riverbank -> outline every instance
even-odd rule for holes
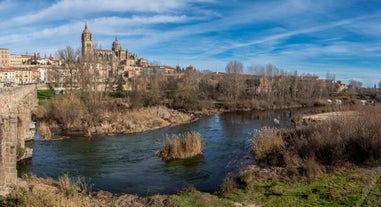
[[[375,127],[380,119],[373,119],[379,116],[380,110],[373,107],[361,107],[357,109],[367,116],[360,116],[361,120],[356,121],[351,118],[349,125],[329,124],[336,130],[324,130],[329,128],[322,127],[318,121],[309,126],[317,125],[311,128],[301,127],[312,135],[303,137],[309,142],[304,143],[302,139],[295,143],[289,138],[287,147],[280,151],[278,155],[273,157],[286,159],[287,165],[281,162],[269,162],[264,165],[250,164],[242,168],[237,175],[229,174],[221,186],[221,190],[215,193],[202,193],[190,187],[173,195],[138,196],[126,194],[113,194],[102,191],[90,193],[91,188],[81,182],[69,184],[61,178],[57,180],[35,178],[43,184],[41,188],[34,180],[22,189],[17,191],[4,202],[13,202],[21,206],[111,206],[300,206],[376,206],[381,203],[378,197],[381,187],[381,171],[377,163],[378,159],[365,161],[357,160],[353,163],[340,159],[335,159],[329,165],[319,162],[325,157],[319,157],[326,154],[315,154],[313,163],[310,159],[301,159],[294,156],[287,160],[287,156],[294,155],[284,150],[291,149],[299,149],[306,153],[317,153],[325,148],[329,149],[337,143],[337,146],[332,148],[334,152],[343,152],[336,147],[344,146],[342,140],[344,134],[356,135],[343,126],[347,126],[365,136],[364,132],[371,132],[376,133]],[[327,141],[320,138],[310,140],[312,136],[316,136],[323,132],[332,133],[341,139],[333,139],[328,137]],[[299,144],[298,147],[292,147],[289,143]],[[344,156],[336,154],[340,157],[356,158],[351,156]],[[363,154],[352,154],[364,158]],[[319,139],[323,142],[314,142]],[[376,136],[375,142],[380,138]],[[372,144],[378,150],[380,148]],[[341,121],[345,119],[334,119]],[[50,184],[54,188],[49,188]],[[47,192],[43,191],[48,188]]]
[[[119,107],[119,110],[102,110],[94,116],[90,114],[85,114],[79,111],[78,116],[72,118],[65,122],[61,121],[63,118],[48,118],[47,114],[51,112],[40,112],[39,116],[40,118],[40,123],[39,132],[42,137],[47,140],[63,136],[82,135],[86,136],[101,135],[109,135],[124,134],[137,133],[160,128],[188,123],[197,120],[198,117],[192,114],[182,112],[164,107],[165,106],[157,106],[153,107],[148,107],[137,109],[131,109]]]
[[[381,191],[381,167],[375,167],[371,168],[365,167],[354,167],[350,169],[343,169],[334,173],[327,173],[315,178],[307,180],[300,177],[279,176],[282,170],[278,168],[273,168],[265,170],[253,165],[245,168],[251,168],[251,172],[256,172],[251,178],[252,180],[242,187],[235,185],[230,186],[229,181],[225,181],[225,190],[223,194],[213,194],[200,192],[192,188],[185,189],[174,195],[161,195],[147,196],[143,197],[129,194],[113,194],[108,192],[102,191],[92,193],[88,191],[88,185],[80,181],[73,182],[65,175],[57,180],[32,177],[25,178],[22,184],[13,188],[12,194],[8,198],[0,197],[0,206],[26,206],[30,207],[51,206],[77,206],[120,207],[124,206],[135,207],[151,206],[160,207],[173,207],[214,206],[247,207],[273,206],[378,206],[381,202],[379,195]]]
[[[283,102],[266,102],[259,100],[247,100],[237,103],[223,102],[210,102],[203,107],[186,110],[181,108],[177,110],[166,107],[164,103],[160,105],[136,105],[132,100],[124,98],[114,98],[102,93],[92,94],[94,93],[72,93],[57,95],[51,94],[51,91],[39,91],[40,105],[36,112],[36,116],[40,123],[39,132],[44,139],[54,139],[72,136],[74,135],[87,136],[125,134],[136,133],[171,126],[188,123],[196,120],[201,117],[225,112],[240,111],[287,109],[320,106],[327,105],[323,100],[315,99],[302,102],[287,101]]]

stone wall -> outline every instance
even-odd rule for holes
[[[17,184],[17,172],[16,168],[17,156],[17,151],[25,151],[25,140],[30,139],[32,135],[30,130],[33,124],[31,118],[32,112],[35,108],[37,104],[37,99],[36,86],[24,86],[20,87],[2,88],[0,90],[0,188],[10,185]]]

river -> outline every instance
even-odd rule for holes
[[[35,134],[35,140],[31,144],[34,150],[31,162],[17,166],[20,172],[33,174],[42,177],[51,177],[56,178],[61,175],[67,173],[73,178],[79,177],[89,183],[93,191],[102,190],[118,193],[126,193],[142,195],[163,194],[171,194],[190,186],[194,187],[198,190],[206,192],[213,192],[221,188],[223,181],[227,174],[237,172],[240,166],[254,162],[249,147],[253,136],[262,126],[274,126],[273,119],[276,118],[280,120],[280,124],[274,127],[290,127],[291,111],[266,111],[264,112],[237,112],[225,113],[202,118],[193,123],[135,134],[126,135],[87,137],[73,137],[69,139],[48,141],[43,141],[39,135]],[[163,161],[154,154],[164,146],[165,135],[183,133],[188,131],[196,131],[200,133],[205,144],[202,155],[194,158],[167,162]]]

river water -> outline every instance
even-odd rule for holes
[[[42,177],[51,177],[56,178],[67,173],[73,178],[79,177],[91,184],[93,191],[104,190],[116,193],[126,193],[142,195],[163,194],[175,193],[184,188],[192,186],[201,191],[212,192],[220,189],[224,179],[228,173],[237,171],[242,165],[254,162],[249,148],[253,136],[262,126],[274,126],[273,119],[278,118],[281,124],[275,127],[290,127],[291,111],[267,111],[265,112],[243,112],[225,113],[202,118],[195,122],[188,124],[140,133],[127,135],[88,137],[73,137],[69,139],[49,141],[43,141],[37,133],[32,144],[34,148],[32,162],[18,166],[23,172],[30,173]],[[163,161],[154,154],[164,146],[165,135],[182,133],[195,130],[200,133],[205,144],[202,155],[194,158],[167,162]]]

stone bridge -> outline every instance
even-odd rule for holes
[[[37,91],[36,86],[29,85],[31,86],[0,88],[0,188],[3,189],[7,186],[17,184],[17,172],[16,168],[17,160],[21,159],[25,154],[30,153],[31,155],[31,150],[28,150],[25,146],[25,141],[29,139],[33,139],[34,131],[34,124],[31,116],[33,111],[37,105]]]

